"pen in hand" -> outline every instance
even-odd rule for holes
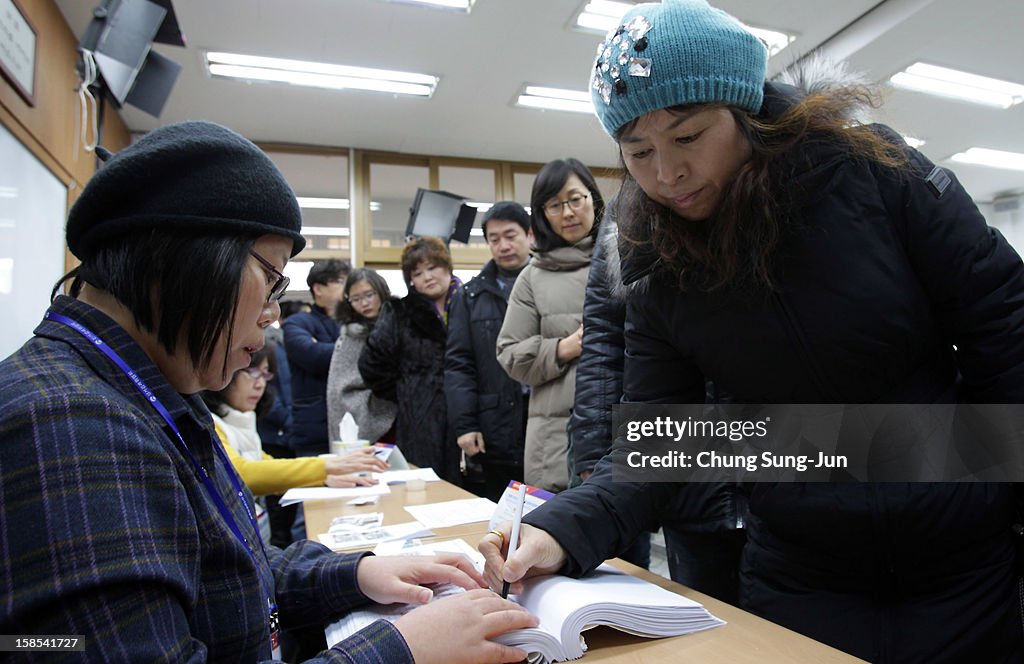
[[[517,547],[519,538],[527,488],[526,483],[520,483],[518,490],[511,532],[506,560],[510,557]],[[509,593],[510,583],[504,580],[502,588],[501,597],[506,600]]]

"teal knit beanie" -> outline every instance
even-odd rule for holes
[[[610,31],[598,48],[591,86],[591,92],[597,116],[606,132],[611,136],[625,124],[651,111],[679,105],[717,102],[757,113],[762,103],[768,55],[767,47],[735,18],[701,0],[665,0],[659,4],[641,4],[627,12],[618,27]]]

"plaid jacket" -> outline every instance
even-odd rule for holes
[[[254,662],[270,658],[267,600],[260,572],[277,598],[283,627],[320,624],[368,600],[357,589],[355,573],[359,555],[338,555],[311,541],[297,543],[283,551],[267,545],[267,558],[258,550],[255,561],[227,526],[187,458],[173,442],[169,428],[132,383],[103,353],[70,327],[44,319],[29,342],[0,364],[0,634],[82,635],[87,652],[67,655],[85,661],[181,661]],[[243,534],[255,537],[244,509],[213,446],[218,444],[209,413],[198,397],[177,394],[139,346],[111,319],[86,304],[61,296],[50,309],[86,325],[132,367],[166,407],[199,462],[207,469]],[[413,659],[401,636],[390,623],[378,622],[320,655],[323,662],[405,662]]]

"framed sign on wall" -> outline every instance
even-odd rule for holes
[[[0,0],[0,72],[31,107],[35,105],[35,79],[37,44],[37,32],[16,0]]]

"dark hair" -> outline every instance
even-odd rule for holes
[[[376,293],[382,306],[391,296],[390,290],[385,279],[372,269],[363,267],[353,270],[348,277],[344,289],[344,298],[338,303],[335,313],[335,317],[339,323],[344,324],[355,322],[361,322],[372,326],[372,322],[357,312],[348,301],[349,292],[354,285],[365,280]]]
[[[290,316],[303,310],[303,307],[309,307],[308,303],[298,300],[289,300],[287,301],[281,301],[279,306],[281,311],[280,316],[280,321],[282,322]]]
[[[335,281],[344,280],[351,270],[351,265],[348,260],[336,259],[327,259],[329,260],[315,261],[307,276],[307,285],[312,293],[314,284],[321,284],[325,285]]]
[[[552,230],[544,212],[544,204],[563,188],[571,175],[576,175],[588,190],[592,198],[595,218],[589,237],[596,237],[604,211],[605,204],[591,171],[579,160],[572,158],[561,160],[554,160],[544,165],[534,180],[531,196],[531,224],[534,234],[534,248],[539,251],[548,251],[557,247],[568,246],[568,243]]]
[[[416,238],[408,242],[404,247],[401,254],[401,267],[405,284],[411,284],[411,274],[421,262],[427,262],[433,266],[444,267],[450,272],[453,268],[450,253],[444,242],[436,237],[425,236]]]
[[[512,221],[518,223],[523,229],[524,233],[529,231],[530,225],[530,215],[520,203],[513,201],[501,201],[494,204],[485,214],[481,223],[481,227],[486,237],[487,229],[487,223],[492,220],[503,221]]]
[[[232,378],[229,384],[221,390],[217,391],[203,390],[200,396],[211,412],[223,417],[228,413],[227,408],[231,407],[226,400],[226,394],[238,379],[243,370],[239,370]],[[255,367],[261,364],[263,360],[267,360],[269,371],[276,373],[277,369],[276,360],[276,343],[268,341],[263,348],[253,354],[249,367]],[[257,404],[255,410],[257,417],[264,415],[272,406],[275,394],[272,386],[268,383],[263,394]]]
[[[72,279],[69,295],[78,297],[84,282],[107,292],[130,311],[137,326],[156,335],[158,342],[172,355],[176,350],[183,332],[186,353],[194,365],[202,371],[210,366],[218,339],[227,332],[228,347],[232,344],[231,334],[245,263],[249,260],[255,237],[240,236],[236,231],[226,234],[199,234],[186,230],[163,230],[122,236],[97,249],[54,286],[54,296],[65,281]],[[221,371],[227,373],[227,360],[225,356]]]
[[[616,205],[616,218],[625,242],[651,248],[682,288],[710,291],[729,286],[753,286],[773,289],[772,263],[779,241],[789,222],[787,192],[775,184],[789,171],[784,160],[797,147],[814,141],[839,143],[855,159],[898,170],[909,162],[902,146],[889,141],[869,125],[851,123],[852,110],[879,105],[877,94],[869,87],[857,85],[808,95],[776,118],[758,117],[735,107],[727,107],[752,146],[752,156],[722,193],[721,202],[712,217],[700,223],[681,222],[672,211],[649,198],[626,170]],[[616,131],[616,140],[635,125],[635,120]],[[681,112],[693,106],[667,108],[671,112]]]

